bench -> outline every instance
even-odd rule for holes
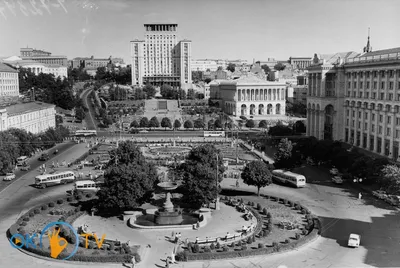
[[[217,243],[220,238],[218,237],[214,238],[207,238],[204,240],[198,240],[194,243],[197,244],[202,244],[213,243]]]
[[[231,239],[235,240],[237,238],[241,237],[241,234],[239,233],[235,233],[237,234],[230,235],[225,237],[224,240],[227,241],[231,240]]]

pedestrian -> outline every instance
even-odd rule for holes
[[[361,199],[362,197],[361,191],[358,196],[358,199]]]
[[[237,179],[236,182],[236,187],[239,188],[239,179]]]
[[[131,260],[132,264],[132,268],[135,268],[136,260],[134,255]]]
[[[175,241],[175,233],[176,232],[172,231],[171,236],[171,241]]]

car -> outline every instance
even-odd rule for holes
[[[27,171],[31,169],[29,168],[31,168],[29,164],[27,164],[23,166],[19,169],[22,171]]]
[[[338,176],[334,176],[333,178],[332,176],[332,181],[336,184],[343,184],[343,180],[342,177]]]
[[[385,197],[384,200],[391,205],[396,206],[398,206],[400,204],[400,200],[399,200],[398,196],[393,195],[389,195]]]
[[[5,181],[10,181],[14,179],[16,178],[14,177],[16,177],[14,173],[6,173],[6,176],[2,179]]]
[[[95,180],[96,179],[101,177],[104,176],[105,172],[104,170],[99,170],[101,171],[96,171],[94,175]]]
[[[380,199],[384,199],[388,196],[386,192],[382,190],[375,190],[377,191],[373,191],[372,194],[376,197]]]
[[[45,153],[44,153],[40,156],[39,161],[46,161],[50,159],[50,158],[49,154]]]
[[[361,236],[357,234],[350,234],[348,242],[348,247],[352,247],[357,248],[359,247],[360,243]]]
[[[149,131],[145,130],[141,130],[141,131],[138,132],[140,133],[147,133]]]

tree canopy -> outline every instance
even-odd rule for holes
[[[261,65],[261,68],[264,70],[265,74],[268,74],[271,70],[267,64],[263,64],[265,65]]]
[[[149,99],[154,98],[156,94],[156,89],[150,84],[146,84],[143,88],[143,90],[146,94],[146,98]]]
[[[190,120],[186,120],[184,123],[184,128],[187,129],[193,128],[193,122]]]
[[[222,156],[218,150],[211,144],[205,144],[192,149],[187,157],[186,161],[178,169],[183,179],[183,186],[182,188],[185,192],[184,197],[192,204],[199,206],[203,204],[212,202],[216,197],[220,189],[217,185],[217,178],[218,180],[218,185],[223,179],[222,175],[225,169],[224,168]],[[218,179],[217,176],[217,165],[218,167]],[[217,163],[217,155],[219,156]]]
[[[267,128],[268,126],[268,124],[266,120],[261,120],[259,123],[259,128]]]
[[[241,174],[241,178],[242,178],[245,184],[257,187],[257,193],[259,197],[260,192],[260,188],[264,187],[271,184],[272,182],[272,175],[267,164],[262,161],[257,160],[253,161],[252,161],[246,165]]]
[[[194,122],[194,128],[201,129],[202,129],[206,126],[205,125],[202,119],[198,118],[200,119],[196,119]]]
[[[155,116],[151,118],[149,122],[148,127],[153,128],[151,127],[155,128],[160,126],[160,124],[156,116]]]
[[[161,127],[164,127],[166,131],[166,128],[172,128],[172,124],[170,119],[168,117],[164,117],[161,122]]]
[[[284,70],[286,67],[283,63],[279,62],[280,63],[277,63],[274,67],[275,70],[280,71]]]
[[[105,178],[104,183],[101,188],[97,193],[98,198],[98,207],[101,209],[114,214],[127,209],[131,209],[141,205],[150,198],[152,190],[154,189],[157,182],[157,171],[154,165],[146,161],[139,148],[131,141],[128,141],[120,143],[118,148],[111,151],[110,153],[111,159],[107,166],[107,167],[104,177]]]
[[[232,63],[229,63],[226,69],[229,71],[234,72],[235,72],[235,69],[236,65]]]
[[[148,127],[149,123],[149,121],[147,117],[142,117],[140,121],[140,127],[144,128]]]
[[[295,163],[292,153],[293,147],[292,142],[285,138],[286,139],[282,139],[278,145],[277,151],[274,155],[274,166],[277,168],[285,168],[289,169],[293,167],[294,167]]]
[[[245,126],[251,129],[255,127],[255,123],[254,120],[251,119],[247,121]]]
[[[166,85],[162,85],[160,89],[160,94],[161,94],[163,98],[170,99],[186,99],[186,92],[182,89],[175,89],[170,86],[171,85],[164,84]]]
[[[181,127],[181,123],[177,118],[174,122],[174,126],[173,124],[174,129],[179,129]]]

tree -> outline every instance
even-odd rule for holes
[[[163,98],[167,98],[170,99],[172,97],[173,93],[173,88],[169,85],[165,84],[163,85],[162,85],[160,89],[160,93]]]
[[[383,180],[382,185],[384,185],[388,193],[398,194],[400,189],[400,167],[394,164],[388,164],[383,167],[381,172],[383,177]]]
[[[147,99],[149,99],[154,98],[156,93],[156,89],[150,84],[146,84],[143,88],[143,90],[146,94]]]
[[[215,129],[219,129],[222,128],[222,124],[220,119],[216,119],[214,123],[214,125]]]
[[[153,128],[151,127],[155,128],[160,126],[160,124],[156,116],[155,116],[151,118],[149,122],[148,127]]]
[[[161,122],[161,127],[164,127],[166,131],[166,128],[172,128],[172,124],[169,118],[168,117],[164,117]]]
[[[142,204],[149,199],[157,181],[157,171],[155,167],[152,163],[147,163],[139,148],[130,141],[122,142],[118,148],[111,151],[110,154],[112,158],[107,167],[104,177],[105,178],[104,183],[101,188],[97,193],[98,199],[98,203],[97,205],[103,212],[116,214],[123,210],[132,209]]]
[[[247,121],[245,126],[251,129],[255,127],[255,123],[254,120],[251,119]]]
[[[141,118],[140,122],[140,126],[141,128],[145,128],[148,127],[149,123],[149,121],[147,117],[142,117],[144,118]]]
[[[139,126],[138,122],[135,120],[133,120],[130,125],[131,128],[138,128]]]
[[[277,63],[274,67],[275,70],[280,71],[284,70],[286,67],[283,63],[279,62],[280,63]]]
[[[235,69],[236,65],[232,63],[229,63],[226,69],[229,71],[234,72],[235,72]]]
[[[75,112],[75,116],[77,120],[82,121],[85,117],[85,110],[84,112],[83,108],[79,107],[77,108],[76,108]]]
[[[292,156],[292,151],[293,147],[292,142],[285,138],[286,139],[282,139],[278,145],[278,149],[276,153],[274,155],[274,166],[277,168],[286,168],[290,169],[294,166],[295,162]]]
[[[223,163],[222,156],[215,146],[210,144],[205,144],[192,149],[186,159],[185,163],[181,164],[178,170],[183,180],[183,191],[185,191],[184,198],[186,198],[187,202],[199,207],[203,204],[208,204],[215,199],[220,189],[217,185],[222,181],[223,177],[222,175],[225,169]],[[219,156],[217,163],[217,155]],[[218,174],[217,171],[217,165],[218,167]]]
[[[200,119],[196,119],[194,122],[194,128],[200,129],[204,129],[205,125],[202,119],[198,118]]]
[[[195,93],[193,89],[188,89],[187,98],[188,99],[192,99],[190,100],[195,99]]]
[[[265,64],[260,67],[264,70],[265,74],[268,74],[271,70],[267,64]]]
[[[193,128],[193,124],[191,120],[186,120],[184,123],[184,128],[187,129]]]
[[[173,124],[174,129],[179,129],[181,127],[181,123],[177,118],[174,122],[174,126]]]
[[[271,184],[272,182],[272,175],[267,164],[262,161],[256,160],[252,161],[246,165],[241,174],[241,178],[242,178],[244,183],[248,185],[255,186],[257,187],[257,194],[259,197],[260,193],[260,188],[264,187]]]
[[[268,126],[268,124],[266,120],[261,120],[259,123],[259,128],[267,128]]]
[[[207,128],[208,130],[212,129],[210,130],[214,129],[214,119],[213,121],[212,119],[208,121]]]
[[[269,135],[274,136],[285,136],[292,135],[292,129],[287,126],[281,125],[275,125],[277,126],[270,127],[268,133]]]
[[[97,80],[101,80],[105,79],[107,75],[106,68],[107,67],[98,67],[96,72],[95,79]]]

